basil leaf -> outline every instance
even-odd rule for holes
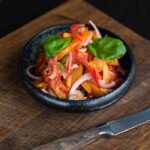
[[[69,45],[71,41],[71,38],[70,37],[66,38],[62,38],[55,36],[51,36],[47,37],[42,43],[42,46],[46,55],[47,58],[49,58],[56,55],[58,53]]]
[[[122,56],[126,53],[126,48],[122,41],[119,39],[114,38],[110,37],[105,37],[103,38],[97,39],[92,43],[88,45],[88,48],[91,53],[96,57],[103,60],[110,60],[118,58]]]

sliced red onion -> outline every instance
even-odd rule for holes
[[[123,69],[123,68],[119,66],[117,69],[117,71],[123,75],[127,74],[126,73]]]
[[[90,40],[89,43],[93,43],[93,40]]]
[[[78,65],[77,64],[73,64],[72,67],[74,69],[78,68]]]
[[[56,97],[56,94],[50,89],[48,89],[48,93],[52,96]]]
[[[87,50],[87,48],[86,47],[78,49],[80,52],[86,52]]]
[[[57,73],[57,69],[56,65],[53,64],[56,62],[57,62],[57,57],[55,57],[54,60],[55,62],[52,61],[52,59],[49,59],[48,65],[49,71],[52,70],[52,73],[49,77],[50,79],[54,79],[56,77]]]
[[[62,75],[65,80],[67,76],[67,73],[66,72],[62,72]]]
[[[69,95],[71,95],[73,92],[74,94],[74,92],[79,86],[80,85],[85,81],[88,80],[90,80],[92,77],[90,73],[85,73],[87,74],[82,75],[73,85],[70,91]]]
[[[85,30],[85,28],[86,27],[82,26],[77,30],[77,32],[81,32]]]
[[[68,76],[72,68],[73,55],[71,51],[69,55],[69,60],[68,67],[67,76]]]
[[[77,90],[75,90],[74,93],[73,93],[69,96],[69,100],[83,100],[87,98],[85,97],[84,97],[83,93],[81,91]]]
[[[37,66],[35,65],[29,65],[31,66],[27,67],[26,72],[29,77],[36,80],[40,80],[42,78],[37,76],[36,76],[32,74],[31,75],[30,69],[35,68]]]
[[[96,26],[93,21],[89,20],[89,22],[94,29],[96,33],[97,37],[98,38],[102,38],[102,36],[99,30]]]
[[[99,85],[100,87],[105,89],[106,87],[106,89],[113,88],[116,84],[113,80],[112,82],[107,84],[104,80],[99,80],[98,83],[99,81]]]
[[[44,74],[50,75],[49,70],[47,67],[45,70],[44,68]]]
[[[47,94],[49,94],[49,92],[44,88],[43,88],[40,90]]]
[[[83,46],[87,46],[90,42],[92,39],[93,33],[91,31],[87,39],[84,43]]]
[[[51,75],[49,77],[50,79],[54,79],[56,77],[57,73],[57,71],[56,66],[53,66],[53,71]]]

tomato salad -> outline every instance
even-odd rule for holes
[[[126,48],[123,42],[119,39],[107,36],[102,37],[101,33],[94,23],[90,19],[89,23],[94,28],[91,31],[85,24],[79,23],[71,25],[69,31],[61,33],[58,35],[52,35],[47,37],[41,44],[41,48],[39,48],[39,54],[35,65],[32,65],[27,68],[27,73],[32,80],[33,84],[38,88],[44,92],[51,95],[62,99],[75,100],[83,100],[94,97],[100,97],[109,93],[113,91],[117,87],[124,82],[124,77],[126,73],[120,64],[119,59],[124,56],[126,52]]]

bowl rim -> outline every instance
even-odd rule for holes
[[[24,86],[28,86],[28,88],[32,89],[32,90],[35,94],[38,93],[42,96],[47,97],[46,100],[46,101],[51,102],[53,100],[58,102],[62,102],[64,104],[71,105],[69,104],[73,105],[78,103],[79,105],[85,103],[90,103],[99,99],[108,99],[112,94],[113,96],[115,92],[116,93],[120,91],[120,90],[125,88],[125,86],[128,82],[128,81],[132,75],[133,72],[135,72],[135,59],[133,54],[130,48],[126,42],[119,36],[113,32],[106,28],[102,27],[97,27],[101,30],[103,30],[111,34],[116,38],[122,39],[120,40],[125,44],[127,51],[128,54],[130,58],[131,64],[131,66],[128,75],[123,83],[118,87],[112,91],[112,92],[100,97],[93,98],[89,98],[84,100],[75,100],[63,99],[56,97],[50,95],[42,91],[35,86],[33,84],[29,78],[27,76],[25,71],[24,73],[23,64],[22,66],[23,60],[23,56],[24,58],[25,51],[32,41],[41,35],[42,35],[49,31],[49,30],[53,30],[53,28],[55,28],[63,26],[63,27],[65,26],[67,27],[75,23],[77,22],[75,22],[73,23],[58,24],[50,26],[41,31],[36,34],[31,38],[28,41],[23,48],[21,58],[19,62],[22,62],[20,63],[19,64],[19,68],[21,68],[21,79],[22,77],[25,81],[22,82],[26,85]],[[89,24],[86,24],[86,26],[91,27]],[[109,104],[107,106],[110,105],[111,105],[111,103],[110,101]],[[113,104],[115,101],[112,102]],[[47,100],[50,99],[50,101]]]

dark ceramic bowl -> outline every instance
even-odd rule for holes
[[[24,86],[29,93],[37,100],[53,108],[55,108],[72,111],[80,111],[78,112],[87,111],[92,111],[104,108],[104,107],[112,105],[112,104],[118,100],[127,93],[127,92],[133,81],[135,74],[135,62],[134,57],[131,50],[125,42],[119,37],[115,34],[110,31],[103,28],[99,28],[103,36],[107,34],[109,36],[121,39],[124,43],[126,45],[127,51],[126,55],[122,58],[120,64],[124,67],[127,72],[127,75],[125,79],[125,82],[112,92],[104,96],[97,98],[93,98],[85,100],[73,101],[75,100],[65,100],[54,97],[47,94],[43,92],[37,88],[32,84],[31,80],[26,73],[26,68],[30,65],[35,63],[36,58],[37,54],[41,41],[47,37],[47,36],[57,34],[68,30],[70,26],[70,24],[64,24],[60,25],[57,25],[49,28],[39,33],[32,38],[26,45],[23,50],[19,66],[19,70],[22,82],[23,82]],[[89,29],[90,28],[92,27],[88,25]]]

